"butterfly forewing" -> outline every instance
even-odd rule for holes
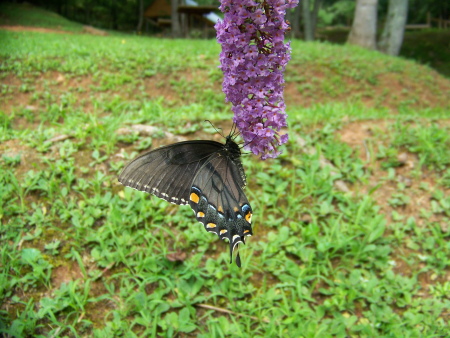
[[[178,204],[188,204],[188,198],[193,179],[197,171],[208,159],[213,154],[220,150],[224,144],[212,141],[186,141],[163,147],[157,149],[142,155],[130,162],[124,169],[119,177],[119,182],[125,185],[138,190],[147,192],[173,203]]]

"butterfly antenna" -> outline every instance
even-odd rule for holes
[[[237,127],[237,126],[235,122],[234,121],[230,132],[230,137],[234,139],[235,138],[238,136],[239,136],[240,132],[238,130],[236,133]]]
[[[204,121],[210,123],[210,125],[214,128],[216,132],[220,134],[224,139],[225,137],[222,132],[221,133],[222,129],[223,128],[216,128],[212,123],[210,120],[206,120]],[[220,129],[221,131],[219,131]]]

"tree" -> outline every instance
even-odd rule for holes
[[[388,12],[384,28],[378,47],[380,51],[387,54],[396,56],[399,54],[403,39],[405,26],[407,18],[408,6],[408,0],[389,0]]]
[[[378,0],[357,0],[354,19],[350,33],[347,41],[348,43],[358,45],[365,48],[372,49],[376,49],[376,40],[377,18],[377,10]]]
[[[138,20],[137,31],[138,33],[142,31],[142,28],[144,20],[144,0],[138,0],[138,7],[139,5],[138,12]]]
[[[300,7],[299,5],[289,12],[290,14],[290,16],[289,20],[291,24],[291,30],[292,38],[299,38],[300,36],[300,16],[301,14]]]
[[[303,17],[304,31],[304,36],[306,41],[313,41],[315,36],[315,32],[317,20],[318,13],[322,0],[312,0],[313,4],[313,8],[311,12],[310,5],[311,4],[310,0],[302,0],[303,7],[302,8]]]
[[[180,23],[179,19],[178,8],[179,1],[177,0],[171,0],[171,18],[172,36],[175,38],[180,37],[181,33]]]

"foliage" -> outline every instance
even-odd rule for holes
[[[355,9],[355,1],[351,0],[342,0],[333,3],[327,6],[324,6],[322,10],[319,11],[318,19],[318,26],[344,25],[349,26],[353,17]]]
[[[450,63],[444,60],[450,60],[450,52],[449,48],[445,48],[446,43],[450,40],[450,30],[439,30],[433,29],[419,32],[406,32],[401,52],[401,56],[416,60],[421,63],[430,65],[440,73],[450,78]]]
[[[425,1],[417,0],[410,0],[408,17],[410,23],[422,23],[426,22],[427,12],[434,18],[448,18],[450,11],[450,7],[449,3],[445,1],[435,0],[429,0]]]

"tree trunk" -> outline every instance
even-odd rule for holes
[[[310,4],[311,4],[310,0],[301,0],[303,5],[302,10],[303,16],[304,32],[304,36],[306,41],[313,41],[315,38],[315,33],[318,13],[322,0],[312,0],[314,4],[313,5],[313,11],[310,10]]]
[[[300,18],[301,14],[300,7],[298,4],[291,13],[291,34],[292,38],[296,38],[300,37]]]
[[[396,56],[399,54],[403,40],[404,32],[407,18],[408,8],[408,0],[389,0],[388,14],[386,20],[382,35],[379,44],[379,50],[383,53]]]
[[[144,0],[139,0],[139,4],[138,15],[139,15],[137,29],[137,31],[139,34],[142,30],[142,28],[144,20]]]
[[[178,38],[181,34],[180,25],[179,15],[177,9],[178,11],[178,5],[179,1],[177,0],[171,0],[171,19],[172,35],[174,38]]]
[[[350,33],[347,42],[351,44],[355,44],[368,49],[376,49],[376,39],[377,17],[377,8],[378,0],[357,0],[354,19]]]
[[[322,1],[323,0],[315,0],[312,15],[312,25],[313,37],[315,37],[315,35],[317,24],[317,20],[318,14]]]
[[[309,7],[310,2],[308,1],[310,0],[302,0],[302,6],[303,4],[302,11],[303,15],[304,33],[304,37],[305,41],[313,41],[314,39],[311,14]]]

